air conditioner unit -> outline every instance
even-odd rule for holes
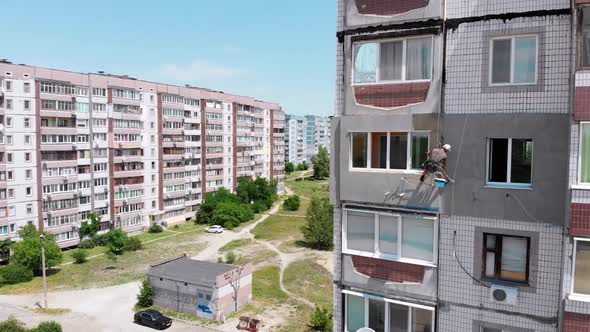
[[[512,287],[497,285],[492,285],[490,289],[490,297],[492,302],[500,304],[513,305],[517,305],[517,300],[518,290],[516,287]]]

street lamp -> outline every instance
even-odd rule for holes
[[[47,300],[47,287],[46,278],[45,257],[45,236],[46,235],[42,234],[38,237],[40,237],[41,243],[42,263],[42,274],[43,278],[44,298],[44,309],[46,310],[48,309]]]

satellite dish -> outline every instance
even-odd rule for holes
[[[367,327],[364,327],[359,329],[355,332],[376,332],[372,329]]]

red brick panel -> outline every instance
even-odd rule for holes
[[[585,121],[590,120],[590,87],[576,87],[575,92],[575,97],[574,116],[575,120],[581,121]],[[588,2],[590,4],[590,0],[583,0]]]
[[[430,0],[355,0],[358,12],[365,15],[373,15],[390,16],[399,14],[427,6]]]
[[[422,266],[398,262],[359,256],[352,256],[353,265],[356,272],[374,278],[399,283],[407,282],[416,283],[421,283],[424,275],[424,267]]]
[[[425,82],[421,83],[413,83],[391,84],[372,85],[354,86],[354,93],[357,103],[361,105],[385,108],[390,108],[406,106],[407,105],[421,103],[425,101],[427,96],[430,85],[430,82]]]
[[[590,315],[581,314],[575,313],[565,312],[564,317],[564,323],[563,332],[590,332]]]
[[[571,206],[570,234],[576,236],[590,236],[590,204],[576,203],[572,203]]]

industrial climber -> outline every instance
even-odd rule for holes
[[[426,176],[427,176],[431,173],[435,173],[435,177],[446,177],[444,174],[444,170],[447,165],[447,153],[451,150],[451,146],[449,144],[445,144],[440,148],[433,148],[428,154],[428,159],[423,163],[422,167],[424,170],[419,182],[423,182]]]

